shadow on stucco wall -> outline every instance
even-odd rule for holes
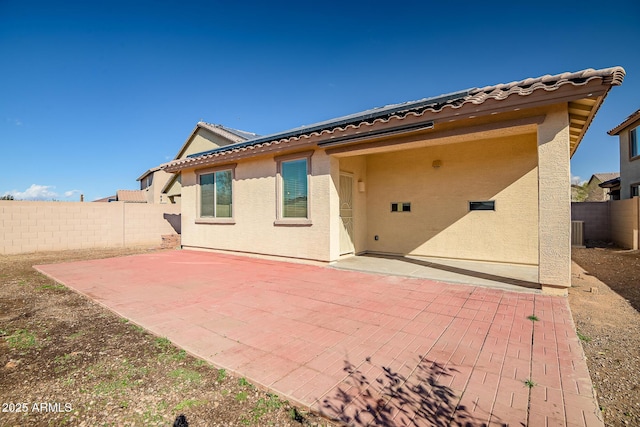
[[[181,234],[181,214],[172,214],[164,213],[163,217],[171,226],[177,234]]]

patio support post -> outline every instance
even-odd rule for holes
[[[539,282],[542,286],[543,292],[548,294],[567,295],[567,288],[571,286],[571,251],[570,232],[571,216],[569,134],[569,117],[566,105],[560,105],[550,110],[543,123],[538,126],[538,201],[539,219],[538,228],[539,250]]]

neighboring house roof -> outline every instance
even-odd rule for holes
[[[149,175],[162,169],[161,168],[160,166],[153,168],[148,170],[142,174],[138,179],[137,177],[137,181],[141,181],[142,180]]]
[[[472,118],[481,111],[500,112],[551,104],[561,102],[569,102],[571,154],[576,149],[611,86],[621,84],[626,74],[622,66],[598,70],[588,69],[579,72],[550,75],[482,88],[475,88],[431,98],[380,107],[322,122],[262,137],[257,137],[175,160],[162,166],[167,172],[176,172],[182,169],[215,163],[218,158],[234,154],[238,157],[250,156],[267,150],[274,145],[286,144],[304,139],[316,138],[321,140],[318,145],[338,144],[360,136],[376,136],[376,124],[388,124],[393,129],[405,129],[413,120],[403,123],[406,119],[420,117],[426,114],[440,120],[447,118],[466,118],[460,114],[466,106]],[[585,92],[578,95],[569,93],[566,88],[583,87]],[[419,129],[427,129],[429,124],[422,121]],[[343,134],[349,131],[354,131],[348,135]],[[556,92],[552,96],[547,93]]]
[[[254,133],[244,131],[231,128],[218,124],[213,124],[201,121],[196,124],[193,130],[185,141],[174,159],[175,160],[180,159],[192,139],[199,129],[205,129],[235,143],[241,142],[259,137],[259,135]]]
[[[240,130],[224,126],[220,124],[212,124],[205,122],[199,122],[198,125],[203,128],[207,129],[224,137],[232,139],[247,140],[255,138],[261,136],[257,134],[250,132]],[[231,138],[230,138],[228,134],[232,134]]]
[[[608,181],[620,177],[620,173],[619,172],[615,172],[613,173],[599,173],[593,174],[589,182],[591,182],[594,178],[602,182]]]
[[[110,196],[98,199],[93,201],[94,202],[105,202],[115,201],[117,200],[117,196],[115,195],[111,196]]]
[[[607,132],[609,135],[613,136],[617,135],[626,128],[631,125],[635,122],[640,120],[640,109],[636,111],[628,117],[624,121],[614,128]]]
[[[142,190],[117,190],[117,201],[127,202],[134,203],[147,203],[145,192]]]
[[[616,177],[611,179],[603,182],[599,184],[599,187],[604,188],[613,188],[620,187],[621,181],[620,175]]]

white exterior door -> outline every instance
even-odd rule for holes
[[[340,255],[346,254],[354,252],[353,237],[354,230],[353,221],[353,176],[341,173],[339,183],[340,220]]]

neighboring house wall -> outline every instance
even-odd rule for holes
[[[630,130],[634,127],[624,130],[619,134],[620,154],[620,166],[621,188],[620,196],[622,200],[631,198],[631,186],[634,185],[640,184],[640,157],[636,157],[630,158]]]
[[[118,202],[106,203],[53,202],[0,201],[0,223],[4,224],[0,231],[0,254],[73,249],[151,245],[160,246],[162,234],[172,234],[177,233],[169,222],[170,216],[180,214],[180,206],[140,204]]]
[[[596,202],[605,201],[609,199],[609,193],[608,189],[600,188],[599,185],[602,182],[596,178],[591,179],[586,188],[587,196],[584,202]]]
[[[639,208],[640,198],[634,197],[635,198],[613,201],[611,203],[611,240],[620,247],[637,250],[639,248],[638,233],[640,226]]]
[[[173,174],[169,180],[169,184],[165,186],[164,194],[170,201],[170,203],[180,203],[181,193],[181,178],[180,173],[175,173],[177,174]]]
[[[199,127],[187,145],[185,145],[182,151],[177,158],[183,158],[187,156],[230,144],[234,142],[224,138],[214,133],[203,128]]]
[[[611,204],[606,202],[572,202],[571,207],[571,221],[584,221],[584,237],[585,241],[593,240],[600,241],[610,241],[611,237],[610,210]]]
[[[145,191],[145,195],[148,203],[161,204],[168,203],[172,203],[166,195],[162,194],[162,190],[167,183],[174,175],[161,170],[158,170],[150,173],[151,179],[150,185],[146,186],[144,182],[147,182],[146,176],[141,182],[141,189]]]

